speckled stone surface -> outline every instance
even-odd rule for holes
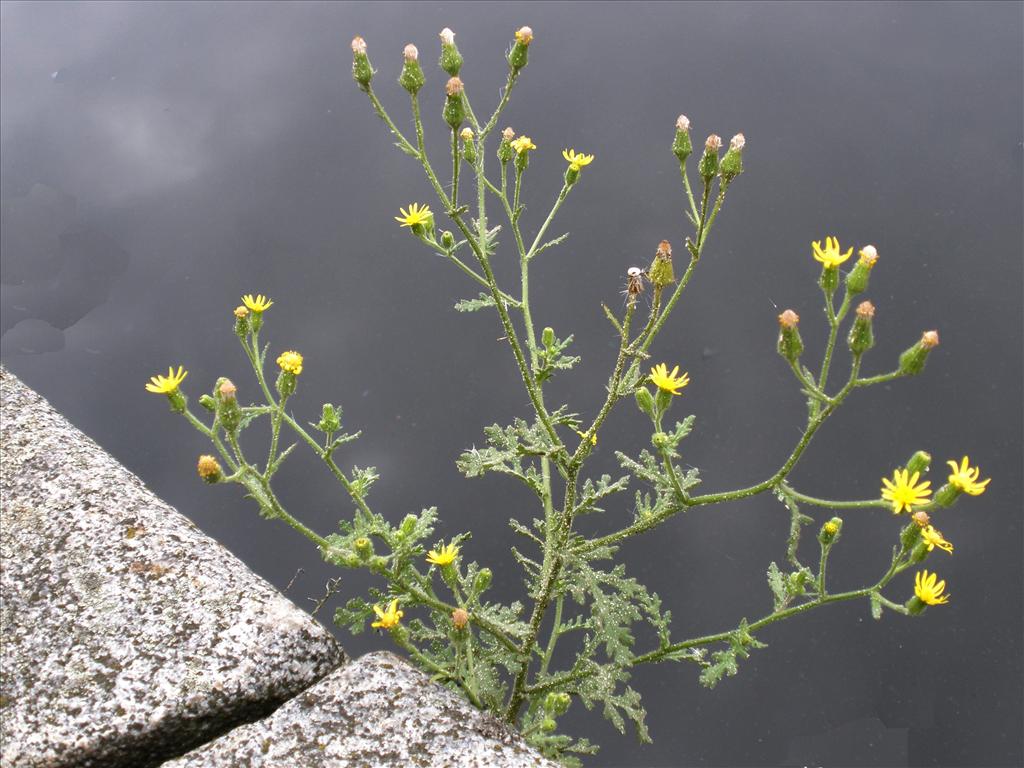
[[[165,764],[164,768],[219,768],[224,765],[245,768],[397,768],[456,766],[460,768],[557,768],[557,764],[546,759],[525,744],[522,738],[492,717],[475,709],[459,695],[441,686],[400,658],[388,652],[375,652],[355,660],[290,701],[264,720],[243,726],[178,759]]]
[[[6,370],[0,369],[2,428],[0,435],[0,557],[0,618],[2,678],[0,685],[0,763],[6,768],[69,766],[148,766],[180,754],[237,724],[260,718],[340,665],[345,655],[329,633],[171,507],[155,496],[135,477]]]

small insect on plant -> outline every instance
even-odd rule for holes
[[[304,357],[293,349],[276,356],[277,375],[272,384],[261,334],[274,301],[246,294],[230,319],[256,384],[244,391],[224,376],[199,398],[200,416],[191,410],[181,386],[186,374],[181,366],[147,385],[211,442],[212,452],[199,458],[198,473],[208,483],[241,485],[267,519],[284,522],[312,542],[323,559],[341,568],[368,570],[377,584],[336,609],[335,622],[357,634],[369,626],[385,634],[428,674],[518,729],[540,752],[570,765],[598,747],[559,731],[559,720],[573,703],[600,710],[620,732],[630,723],[641,741],[649,740],[640,693],[630,686],[638,665],[677,662],[693,667],[702,686],[714,687],[762,644],[757,635],[770,625],[838,602],[862,601],[876,620],[886,611],[910,617],[948,601],[944,580],[923,568],[926,559],[951,555],[954,547],[934,525],[964,496],[980,496],[989,483],[965,455],[935,492],[925,478],[933,458],[922,449],[905,461],[879,457],[879,476],[864,481],[861,500],[825,500],[795,487],[789,478],[821,427],[849,399],[862,397],[870,387],[920,374],[940,337],[927,330],[886,371],[863,373],[874,339],[875,304],[863,298],[881,257],[873,246],[864,244],[847,272],[854,251],[832,236],[811,242],[804,263],[821,267],[816,279],[828,338],[819,357],[806,352],[795,310],[785,309],[765,332],[806,403],[806,418],[776,471],[754,485],[702,493],[699,469],[682,460],[683,441],[697,425],[694,414],[670,422],[669,411],[679,408],[692,381],[680,362],[652,359],[652,348],[698,269],[731,186],[742,175],[746,138],[736,133],[725,151],[718,135],[708,135],[694,164],[689,118],[679,116],[669,150],[681,174],[685,237],[680,275],[668,240],[659,242],[649,268],[629,267],[623,284],[606,286],[609,297],[623,291],[625,304],[618,312],[603,308],[618,341],[606,384],[577,378],[575,392],[590,387],[602,392],[602,405],[585,416],[554,402],[545,384],[556,376],[570,376],[580,358],[568,353],[573,339],[537,322],[546,310],[531,303],[529,287],[533,262],[567,237],[547,238],[550,225],[596,157],[564,147],[562,181],[545,219],[526,219],[522,200],[531,160],[544,141],[497,125],[528,62],[534,30],[521,27],[507,52],[508,74],[498,102],[489,114],[472,104],[453,30],[441,30],[439,64],[446,82],[424,92],[449,129],[445,148],[430,156],[425,141],[419,96],[427,81],[412,43],[403,50],[398,83],[407,93],[414,133],[407,137],[378,100],[365,40],[352,39],[353,78],[396,144],[426,176],[447,229],[441,228],[429,203],[396,201],[397,221],[420,245],[446,259],[478,294],[454,307],[496,324],[519,374],[530,406],[509,424],[484,426],[485,447],[466,449],[455,464],[470,479],[494,472],[531,490],[537,513],[509,521],[511,551],[526,579],[528,602],[502,603],[487,594],[495,579],[518,582],[520,575],[497,573],[473,559],[468,532],[439,540],[435,507],[394,519],[371,508],[368,495],[379,476],[373,467],[342,469],[341,449],[358,436],[343,431],[341,406],[325,402],[315,423],[292,415],[292,400],[304,370]],[[629,575],[619,545],[663,526],[684,526],[683,514],[759,495],[774,499],[789,513],[787,544],[767,569],[765,615],[718,632],[679,638],[659,596]],[[333,533],[317,533],[288,512],[273,488],[273,476],[298,444],[319,457],[354,508]],[[854,590],[831,591],[827,563],[846,523],[833,510],[860,510],[853,524],[864,527],[891,556],[878,579]],[[594,475],[588,462],[605,420],[615,407],[637,408],[636,428],[650,435],[649,446],[638,453],[614,452],[622,473]],[[270,445],[259,461],[242,450],[240,433],[261,418],[269,423]],[[576,529],[580,517],[610,512],[612,531],[591,537]],[[492,266],[500,258],[519,263],[519,284],[499,285]],[[830,388],[830,369],[844,347],[848,365],[842,384]],[[644,624],[653,643],[637,649],[638,629]],[[487,520],[476,536],[496,536],[493,521]],[[802,533],[813,524],[817,533],[808,543]],[[501,224],[488,219],[492,203]],[[448,170],[442,182],[438,154]],[[282,449],[285,434],[297,441]],[[503,251],[496,236],[504,228]]]

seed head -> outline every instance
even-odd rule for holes
[[[416,46],[410,43],[405,46],[403,51],[403,55],[406,61],[416,61],[418,58],[418,50]]]
[[[208,482],[216,482],[221,476],[222,470],[216,458],[211,455],[200,455],[197,465],[197,472],[202,479]]]
[[[463,141],[468,142],[472,140],[474,135],[472,129],[468,127],[464,127],[460,133],[460,136]]]
[[[857,316],[867,319],[873,318],[875,311],[874,305],[869,301],[862,301],[856,309]]]
[[[514,130],[510,127],[506,127],[502,132],[502,136],[503,140],[511,142],[515,138],[515,134]]]
[[[465,628],[469,621],[469,615],[467,611],[461,608],[457,608],[452,613],[452,621],[455,628],[460,630]]]
[[[533,32],[531,27],[527,26],[523,26],[515,32],[515,39],[524,45],[529,45],[533,38]]]
[[[448,96],[453,97],[462,94],[464,87],[463,83],[459,77],[452,77],[447,82],[445,88]]]
[[[360,36],[357,36],[352,39],[351,46],[353,54],[366,54],[367,49],[367,45],[364,39]]]
[[[939,345],[939,336],[936,330],[931,330],[923,333],[920,343],[921,346],[926,349],[931,349]]]
[[[734,136],[730,141],[730,149],[734,151],[742,151],[745,145],[745,138],[743,134],[739,133]]]
[[[225,379],[221,384],[218,391],[222,399],[227,400],[233,400],[236,395],[237,388],[230,379]]]
[[[669,241],[664,240],[659,243],[656,253],[657,258],[670,259],[672,255],[672,249]]]
[[[712,134],[707,137],[705,145],[707,150],[717,152],[720,148],[722,144],[721,138],[717,134]]]
[[[676,129],[684,132],[688,131],[690,127],[690,121],[684,114],[680,114],[676,121]]]
[[[799,316],[792,309],[787,309],[777,317],[780,325],[780,326],[791,329],[796,327],[799,321]]]
[[[454,40],[455,34],[450,28],[446,27],[439,34],[441,40],[444,45],[454,45]]]

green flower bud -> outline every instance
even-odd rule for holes
[[[250,331],[249,310],[244,306],[237,306],[233,313],[235,317],[234,332],[241,338],[245,338]]]
[[[860,250],[858,261],[853,268],[846,276],[846,291],[851,295],[856,295],[866,290],[868,286],[871,271],[879,256],[874,246],[869,245]]]
[[[705,150],[698,165],[698,171],[700,175],[704,180],[705,184],[710,183],[711,179],[718,173],[719,167],[719,162],[718,151],[721,146],[721,138],[714,134],[712,134],[706,139]]]
[[[925,560],[929,553],[928,545],[922,540],[915,545],[910,558],[910,562],[916,564]]]
[[[653,419],[655,416],[655,405],[653,397],[650,392],[646,387],[641,387],[635,392],[635,397],[638,408],[644,413]]]
[[[414,95],[422,88],[425,83],[425,77],[421,67],[418,61],[418,50],[415,45],[411,44],[406,45],[403,52],[404,58],[404,64],[398,80],[399,83],[409,94]]]
[[[670,443],[670,438],[666,433],[658,431],[652,435],[652,445],[657,448],[660,449],[667,447]]]
[[[921,541],[921,526],[914,521],[901,531],[900,538],[902,551],[906,552],[917,546]]]
[[[727,184],[731,183],[735,178],[743,172],[742,157],[742,153],[745,143],[745,137],[741,134],[737,134],[731,139],[729,148],[721,161],[719,172],[724,182]]]
[[[374,549],[372,541],[366,537],[360,537],[355,540],[354,545],[357,554],[361,560],[366,561],[374,554]]]
[[[946,483],[933,495],[933,502],[937,505],[944,508],[950,507],[963,493],[961,489],[954,485]]]
[[[842,519],[838,517],[833,517],[822,526],[818,538],[820,543],[824,546],[830,546],[834,544],[840,536],[843,523]]]
[[[939,339],[937,331],[925,331],[920,341],[903,353],[899,359],[899,372],[904,375],[917,375],[923,370],[928,356],[933,348],[938,345]]]
[[[187,397],[180,390],[176,390],[167,394],[170,410],[173,412],[181,414],[185,413],[187,406]]]
[[[819,279],[819,286],[827,295],[831,296],[835,291],[839,283],[839,271],[837,267],[824,266]]]
[[[541,726],[541,730],[549,733],[555,731],[557,727],[557,724],[555,720],[547,716],[542,722]]]
[[[321,418],[316,427],[319,431],[326,433],[332,433],[338,431],[340,427],[340,413],[331,403],[325,403],[322,407],[322,411]]]
[[[905,466],[911,476],[916,473],[926,473],[929,469],[932,458],[930,454],[922,450],[917,450],[908,461]]]
[[[447,250],[449,250],[454,247],[455,243],[455,237],[451,231],[446,230],[441,233],[441,246]]]
[[[909,614],[915,616],[921,614],[927,606],[921,599],[914,595],[905,604]]]
[[[407,537],[413,533],[419,518],[415,514],[409,513],[405,517],[400,525],[399,532],[402,537]]]
[[[457,76],[463,63],[463,59],[454,42],[455,33],[450,29],[446,27],[440,33],[440,37],[442,42],[441,53],[439,64],[444,71],[451,76]]]
[[[780,331],[777,343],[777,352],[793,364],[798,360],[803,351],[804,347],[798,328],[799,317],[793,310],[787,309],[778,316]]]
[[[366,42],[362,37],[356,36],[352,41],[351,46],[353,54],[353,61],[352,72],[353,78],[362,90],[369,91],[371,81],[373,74],[373,70],[368,59]]]
[[[564,174],[564,181],[566,185],[571,187],[573,185],[577,182],[580,174],[580,168],[569,164]]]
[[[542,342],[544,346],[549,348],[553,346],[555,342],[555,334],[553,328],[549,327],[545,327],[542,332]]]
[[[207,410],[213,412],[216,408],[216,401],[209,395],[205,394],[200,397],[198,401],[201,406]]]
[[[671,404],[673,396],[671,392],[658,388],[655,395],[655,401],[656,413],[660,415],[664,414],[668,409]]]
[[[297,378],[295,374],[289,371],[283,370],[279,373],[276,383],[276,390],[283,399],[289,397],[295,392],[297,383]]]
[[[669,241],[663,240],[660,243],[656,251],[655,257],[649,270],[649,279],[656,288],[662,288],[675,282],[674,272],[672,258],[672,249]]]
[[[488,568],[482,568],[477,574],[474,581],[474,589],[477,594],[479,594],[487,590],[491,583],[493,575],[491,570]]]
[[[474,141],[474,135],[472,129],[467,126],[461,130],[460,137],[463,142],[463,157],[469,164],[474,164],[477,158],[476,145]]]
[[[544,711],[550,713],[556,717],[563,715],[568,709],[571,704],[571,697],[568,693],[562,692],[551,692],[546,697],[544,703]]]
[[[872,325],[875,308],[870,301],[864,301],[857,307],[855,319],[847,339],[850,350],[857,355],[862,354],[874,346],[873,329]]]
[[[510,161],[514,153],[511,143],[515,136],[513,129],[507,126],[502,133],[502,138],[497,150],[497,156],[502,165]]]
[[[672,151],[675,155],[682,165],[692,152],[692,145],[689,132],[690,122],[688,118],[684,115],[679,115],[676,122],[676,129],[672,146]]]
[[[463,82],[457,77],[453,77],[448,80],[445,87],[446,93],[446,99],[443,111],[443,119],[454,131],[465,120],[465,109],[463,97],[464,87]]]
[[[527,26],[523,26],[515,32],[515,42],[508,56],[509,65],[513,72],[517,72],[526,66],[528,62],[528,48],[533,38],[533,33],[531,28]]]

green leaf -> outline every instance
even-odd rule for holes
[[[477,311],[486,308],[496,306],[493,298],[491,295],[481,292],[478,299],[463,299],[458,301],[453,307],[460,312],[468,312]]]

